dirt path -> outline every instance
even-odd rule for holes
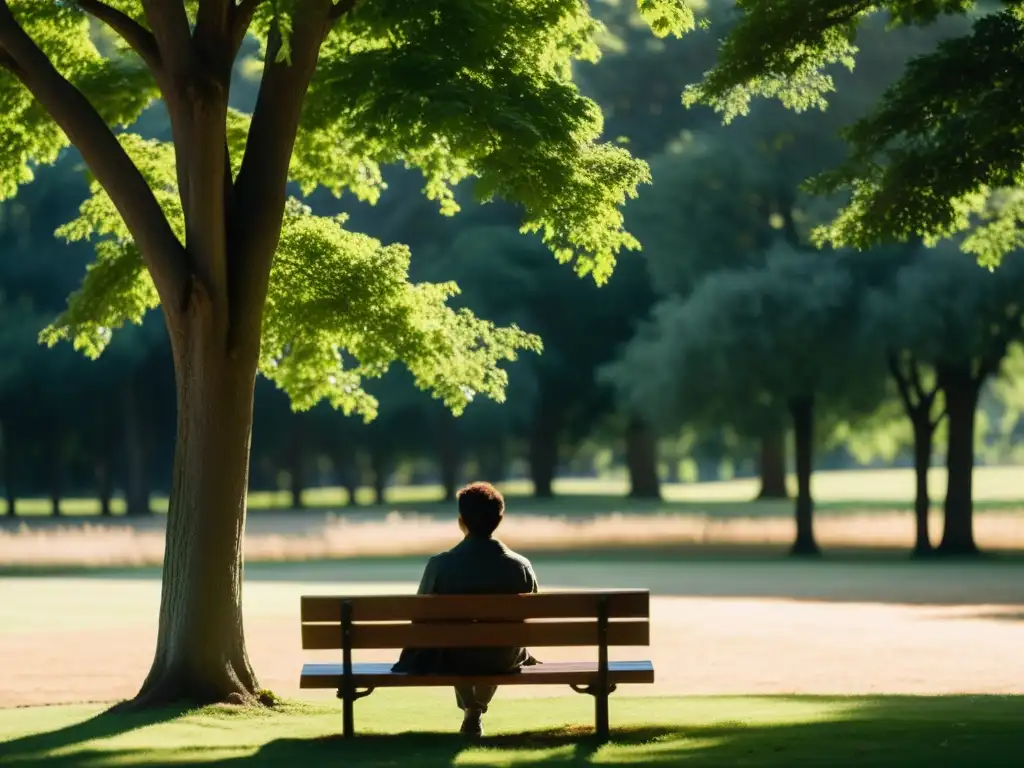
[[[824,578],[774,562],[736,566],[718,563],[648,565],[643,572],[654,590],[652,644],[649,654],[657,669],[658,683],[624,690],[624,694],[855,693],[1024,693],[1024,566],[931,571],[929,577],[884,564],[845,565]],[[147,670],[154,644],[159,585],[155,579],[129,578],[0,578],[0,707],[115,700],[133,695]],[[292,581],[252,579],[247,583],[245,611],[250,653],[263,685],[285,696],[298,696],[297,677],[303,658],[298,642],[298,599],[301,594],[409,592],[414,583],[352,580],[337,584],[318,579],[316,574]],[[582,586],[599,569],[605,581],[616,575],[594,565],[566,563],[551,572],[565,586]],[[552,660],[578,656],[579,650],[545,651],[540,657]],[[508,696],[551,695],[551,689],[509,689]],[[648,651],[627,651],[612,658],[648,657]],[[392,658],[390,651],[362,656],[367,660]],[[707,587],[720,582],[727,586],[722,597]],[[956,605],[940,599],[944,591],[956,596]],[[815,594],[805,594],[808,581],[819,585]],[[331,654],[308,654],[308,660],[333,658]],[[879,587],[889,577],[890,595]],[[781,594],[788,580],[793,597]],[[353,575],[351,562],[340,576]]]

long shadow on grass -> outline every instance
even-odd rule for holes
[[[45,751],[104,735],[94,720],[88,732],[67,733],[90,724],[16,742],[11,765],[70,765],[86,768],[113,766],[184,764],[242,768],[251,766],[377,768],[446,768],[455,765],[492,766],[631,766],[705,768],[728,766],[755,766],[759,768],[838,768],[860,766],[875,768],[909,768],[913,766],[991,768],[1019,766],[1024,749],[1024,697],[959,696],[858,698],[776,697],[786,702],[816,705],[786,717],[786,706],[766,715],[764,706],[738,709],[750,718],[748,722],[711,721],[697,717],[694,721],[613,729],[612,744],[598,745],[588,728],[578,727],[490,737],[470,746],[454,734],[414,733],[360,736],[350,742],[336,737],[274,740],[249,754],[249,748],[222,743],[212,747],[219,755],[200,744],[162,744],[151,749],[76,750],[49,756]]]
[[[26,761],[25,764],[32,764],[37,761],[51,765],[50,753],[94,740],[109,738],[149,726],[171,721],[183,715],[187,710],[183,708],[173,708],[134,712],[122,712],[115,707],[88,719],[56,730],[27,736],[0,743],[0,765],[5,765],[9,761]]]
[[[268,743],[254,755],[218,764],[226,768],[279,765],[326,766],[346,765],[355,768],[381,768],[399,766],[438,768],[455,765],[502,766],[683,766],[701,768],[742,765],[769,768],[864,766],[898,768],[918,765],[979,768],[1019,766],[1024,750],[1024,697],[902,697],[838,700],[849,705],[824,718],[800,722],[728,722],[664,725],[614,729],[612,744],[600,745],[585,727],[486,738],[477,745],[467,745],[452,735],[417,733],[363,736],[348,742],[335,737],[315,740],[280,740]],[[822,702],[815,697],[786,697],[790,701]]]

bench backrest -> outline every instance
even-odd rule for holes
[[[555,592],[521,595],[491,595],[307,596],[301,597],[302,645],[307,651],[343,648],[343,630],[347,622],[350,649],[443,648],[494,647],[649,646],[649,592],[645,590],[603,591]]]

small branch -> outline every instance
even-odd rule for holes
[[[890,352],[888,356],[888,365],[890,373],[896,383],[907,414],[913,416],[917,406],[914,402],[912,397],[908,380],[904,373],[897,353]]]
[[[916,357],[911,355],[909,364],[910,380],[912,386],[918,398],[918,402],[922,402],[927,398],[922,384],[919,365]]]
[[[944,407],[934,419],[930,421],[932,430],[936,429],[941,422],[948,414],[948,408]]]
[[[0,46],[14,63],[13,72],[41,105],[79,151],[91,172],[109,195],[140,249],[162,300],[169,309],[180,304],[190,270],[187,254],[171,228],[151,189],[108,126],[84,95],[55,69],[52,63],[21,27],[12,14],[6,0],[0,0]]]
[[[121,37],[143,60],[156,77],[162,66],[159,48],[155,37],[151,32],[126,14],[98,0],[77,0],[78,7],[84,12],[103,23]]]

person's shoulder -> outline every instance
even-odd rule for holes
[[[501,547],[505,556],[517,562],[527,568],[532,569],[532,564],[528,558],[510,548],[502,542],[496,540]]]

